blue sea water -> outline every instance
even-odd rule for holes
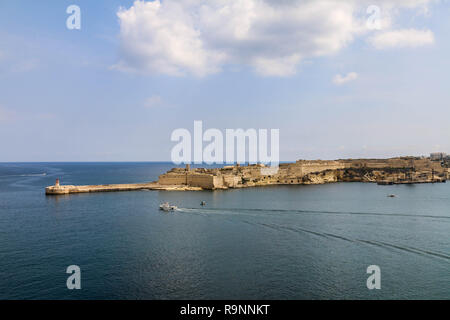
[[[46,197],[44,193],[45,186],[52,185],[57,177],[64,184],[130,183],[156,180],[158,175],[173,166],[169,163],[2,163],[0,167],[0,299],[450,299],[450,184],[436,184],[381,186],[374,184],[350,183],[304,186],[278,186],[222,191],[185,192],[163,191],[143,191],[84,194]],[[81,290],[68,290],[66,269],[70,264],[81,267]],[[381,270],[381,290],[369,290],[366,285],[368,265],[378,265]],[[172,214],[159,211],[158,205],[165,200],[181,208]],[[199,206],[202,199],[208,203],[206,207]],[[397,198],[388,198],[387,194],[396,194]]]

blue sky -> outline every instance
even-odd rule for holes
[[[166,0],[159,7],[131,1],[20,1],[1,1],[0,10],[0,161],[151,161],[170,160],[171,132],[178,128],[193,129],[193,120],[202,120],[204,128],[280,129],[280,160],[421,155],[436,151],[450,152],[450,91],[448,85],[450,46],[448,42],[450,7],[446,1],[413,0],[400,5],[388,0],[369,2],[381,7],[382,30],[363,30],[367,6],[349,0],[342,10],[338,2],[332,7],[317,7],[309,1],[284,1],[279,7],[261,0],[235,1],[236,6],[229,6],[222,0],[211,1],[206,7],[196,0],[183,0],[180,8]],[[81,30],[68,30],[66,7],[76,3],[81,9]],[[338,75],[344,80],[350,74],[348,81],[334,81]],[[306,18],[304,12],[313,12]]]

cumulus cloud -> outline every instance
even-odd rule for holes
[[[227,65],[252,68],[256,73],[266,76],[287,76],[295,74],[302,61],[313,57],[333,55],[352,42],[356,37],[367,33],[365,8],[372,3],[368,0],[284,0],[280,1],[258,0],[176,0],[156,0],[151,2],[137,1],[129,8],[122,8],[117,13],[120,25],[121,60],[113,67],[120,70],[150,74],[165,74],[175,76],[190,74],[203,76],[221,71]],[[431,0],[380,0],[379,2],[390,21],[393,11],[399,8],[422,8],[427,6]]]
[[[355,72],[351,72],[346,75],[342,76],[343,75],[337,74],[333,79],[333,83],[337,85],[342,85],[349,82],[356,80],[358,78],[358,74]]]
[[[434,34],[429,30],[403,29],[405,30],[399,30],[382,32],[377,34],[369,39],[369,41],[375,48],[380,49],[394,48],[417,47],[421,46],[430,45],[434,43]]]
[[[153,2],[146,2],[136,1],[132,7],[127,10],[121,9],[118,13],[121,26],[120,37],[124,59],[116,67],[120,69],[148,72],[155,72],[172,75],[181,75],[187,72],[200,76],[218,71],[218,67],[224,58],[224,54],[217,50],[207,48],[205,42],[201,36],[201,31],[195,27],[194,22],[195,18],[191,12],[184,12],[183,1],[166,1],[162,3],[158,0]]]

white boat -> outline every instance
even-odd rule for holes
[[[169,211],[173,211],[177,209],[177,206],[170,205],[168,202],[166,202],[164,203],[159,206],[160,210],[167,211],[165,212]]]

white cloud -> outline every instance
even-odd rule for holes
[[[149,2],[137,1],[128,9],[123,8],[119,10],[120,32],[119,36],[121,48],[120,61],[113,67],[120,70],[150,74],[164,74],[178,76],[189,74],[203,76],[221,71],[226,66],[250,66],[257,73],[266,76],[288,76],[294,74],[303,60],[315,57],[333,55],[349,44],[358,36],[367,34],[366,23],[367,18],[365,9],[373,1],[365,0],[286,0],[280,1],[258,0],[176,0],[155,1]],[[400,8],[417,9],[427,8],[431,0],[379,0],[384,14],[384,26],[389,27],[395,11]]]
[[[337,74],[333,79],[333,83],[337,85],[342,85],[349,82],[356,80],[358,78],[358,74],[354,72],[351,72],[346,75],[342,76],[343,75]]]
[[[285,76],[292,75],[296,73],[296,65],[300,62],[301,58],[299,55],[295,54],[289,57],[275,58],[255,57],[252,65],[256,71],[260,74],[264,76]]]
[[[161,97],[156,95],[155,95],[146,99],[144,105],[148,108],[152,108],[156,107],[161,106],[163,101]]]
[[[118,13],[121,26],[120,38],[125,59],[115,67],[122,69],[130,69],[135,71],[156,72],[172,75],[181,75],[186,71],[200,76],[218,71],[218,66],[224,55],[218,51],[206,48],[204,41],[201,37],[201,31],[194,27],[194,16],[184,11],[183,2],[166,1],[161,4],[158,0],[153,2],[146,2],[136,1],[132,7],[128,10],[121,9]]]
[[[434,34],[429,30],[403,29],[405,30],[398,30],[382,32],[377,34],[369,39],[369,41],[375,48],[380,49],[394,48],[417,47],[421,46],[430,45],[434,43]]]

